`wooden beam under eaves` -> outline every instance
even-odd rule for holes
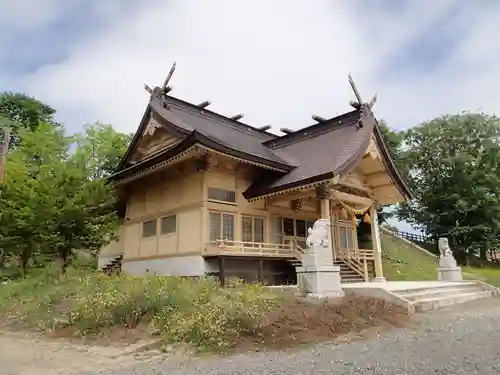
[[[349,204],[349,203],[358,204],[365,206],[369,205],[373,203],[372,199],[366,197],[362,197],[332,189],[333,196],[332,198],[336,197],[346,203]]]

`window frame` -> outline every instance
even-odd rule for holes
[[[162,236],[166,236],[176,234],[178,230],[178,215],[176,214],[172,214],[161,217],[159,220],[160,221],[159,225],[160,229],[159,234]],[[163,226],[163,221],[166,219],[172,219],[170,218],[174,218],[175,222],[175,228],[173,231],[167,232],[163,232],[164,227]]]
[[[235,213],[218,211],[209,210],[208,215],[209,221],[208,219],[209,243],[213,243],[219,240],[225,241],[227,243],[231,243],[235,241],[236,225],[236,217]],[[232,218],[232,238],[227,238],[229,239],[224,238],[224,216],[228,216]],[[219,215],[219,225],[218,234],[219,238],[212,239],[212,215]]]
[[[241,217],[241,234],[242,242],[250,242],[256,244],[261,243],[265,243],[266,241],[266,222],[265,217],[261,216],[250,215],[246,214],[242,214]],[[252,239],[249,241],[244,239],[244,220],[246,219],[250,219],[251,221],[251,235]],[[256,227],[255,223],[257,219],[262,221],[262,241],[256,241]]]
[[[339,219],[339,212],[335,212],[334,216],[335,220],[335,243],[336,247],[340,250],[355,250],[358,246],[356,237],[357,233],[356,228],[352,220],[352,213],[347,212],[347,217],[344,219]],[[346,247],[343,246],[343,231],[345,234],[345,239]]]
[[[141,222],[141,238],[144,239],[149,239],[157,236],[158,234],[158,220],[157,218],[155,219],[149,220]],[[155,225],[154,227],[155,229],[154,234],[146,235],[145,234],[145,225],[153,223],[154,221]]]
[[[207,200],[211,202],[218,203],[222,204],[237,205],[237,191],[235,190],[221,188],[213,186],[208,186],[207,191]],[[220,193],[224,193],[228,194],[228,196],[234,197],[234,201],[232,200],[222,200],[215,198],[211,198],[211,191],[213,192],[217,191]]]

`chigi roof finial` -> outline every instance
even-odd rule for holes
[[[359,109],[362,104],[367,104],[369,108],[373,107],[377,100],[377,94],[375,94],[369,103],[364,103],[351,75],[350,73],[348,76],[349,83],[356,97],[357,101],[358,102],[352,101],[349,104],[356,109]]]
[[[149,85],[145,84],[144,85],[144,89],[152,96],[154,96],[155,92],[159,92],[157,96],[154,97],[159,97],[160,95],[164,95],[171,91],[173,88],[172,86],[168,86],[168,84],[171,79],[174,72],[176,68],[176,62],[174,62],[163,84],[161,88],[157,87],[153,90]]]

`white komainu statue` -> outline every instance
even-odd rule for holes
[[[308,229],[308,236],[306,242],[307,247],[311,252],[316,253],[319,248],[329,248],[329,220],[325,220],[319,219],[314,223],[313,227]]]
[[[457,265],[455,258],[454,258],[447,239],[443,237],[438,239],[438,244],[440,252],[440,266],[449,267],[456,267]]]

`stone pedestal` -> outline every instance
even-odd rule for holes
[[[340,267],[331,265],[329,266],[323,266],[301,267],[296,267],[298,285],[298,289],[309,296],[317,298],[340,297],[344,296],[344,293],[341,288]]]
[[[439,267],[437,268],[438,278],[439,281],[461,281],[463,280],[461,271],[461,267],[456,266],[458,267],[451,268],[447,267]]]
[[[302,258],[302,266],[296,267],[298,286],[299,291],[315,298],[342,297],[344,293],[341,288],[340,267],[333,265],[333,251],[330,239],[330,221],[327,219],[319,219],[314,224],[313,228],[308,228],[307,249]]]
[[[439,281],[462,281],[461,267],[458,266],[456,261],[452,254],[451,250],[449,247],[447,238],[440,238],[438,243],[440,251],[439,266],[437,269],[437,277]]]

